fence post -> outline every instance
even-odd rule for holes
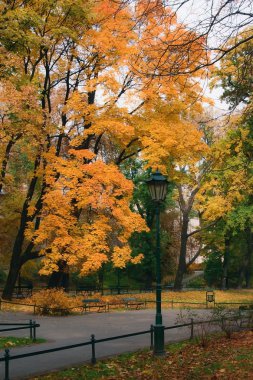
[[[93,333],[91,336],[92,353],[91,363],[94,364],[96,364],[95,347],[95,336]]]
[[[191,320],[191,331],[190,340],[192,340],[194,336],[194,322],[192,317]]]
[[[33,321],[31,320],[29,320],[30,332],[30,338],[32,341],[33,337]]]
[[[173,299],[171,303],[172,305],[172,310],[173,308]]]
[[[36,341],[36,323],[37,322],[33,321],[33,341]]]
[[[153,350],[154,344],[154,326],[151,324],[150,330],[151,336],[150,335],[151,340],[150,349]]]
[[[4,380],[10,380],[9,375],[9,362],[10,358],[9,349],[5,349],[4,360],[5,358],[5,376]]]
[[[34,310],[33,311],[34,316],[36,313],[36,305],[34,303],[33,308]]]

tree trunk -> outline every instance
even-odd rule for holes
[[[240,289],[242,289],[243,285],[243,282],[245,274],[245,267],[243,263],[243,266],[240,267],[238,282],[237,288]]]
[[[41,157],[39,153],[36,157],[34,165],[34,175],[31,180],[27,193],[25,201],[23,205],[20,222],[19,229],[14,243],[11,261],[10,264],[9,272],[2,296],[3,299],[10,299],[16,282],[19,271],[21,267],[24,263],[22,260],[22,255],[23,247],[25,236],[25,230],[28,222],[32,220],[28,213],[30,202],[34,194],[38,178],[37,175],[37,170],[40,164]],[[31,247],[34,244],[30,243]]]
[[[245,233],[246,231],[247,250],[246,249],[245,264],[245,276],[246,288],[250,288],[251,272],[251,260],[252,256],[253,242],[251,228],[249,227],[247,227]]]
[[[228,289],[228,272],[230,247],[230,236],[226,235],[225,238],[225,242],[224,259],[223,266],[222,283],[222,290],[224,290]]]
[[[178,266],[175,280],[174,285],[174,290],[180,290],[182,289],[182,285],[183,277],[186,272],[186,261],[187,247],[188,233],[187,235],[189,221],[188,214],[189,213],[183,213],[183,221],[181,231],[181,240],[180,253]]]
[[[62,288],[66,291],[70,290],[69,289],[69,268],[66,262],[65,262],[62,261],[58,263],[59,270],[56,272],[56,271],[51,274],[48,285],[49,288]]]
[[[104,273],[105,267],[103,263],[101,267],[101,268],[98,272],[98,280],[99,288],[102,296],[103,294],[104,296]]]
[[[3,291],[2,295],[2,299],[9,300],[13,299],[12,298],[13,291],[21,268],[21,265],[19,257],[16,254],[15,256],[13,255],[11,260],[9,272],[7,278]]]
[[[22,247],[24,239],[24,231],[25,227],[26,213],[23,213],[21,217],[21,221],[19,230],[13,246],[13,253],[11,258],[9,271],[5,285],[3,291],[2,298],[8,300],[12,299],[12,295],[18,276],[20,270],[22,265],[21,262]]]
[[[243,261],[242,265],[240,269],[238,284],[238,289],[242,288],[244,284],[244,279],[246,288],[250,288],[251,271],[251,267],[252,247],[252,234],[251,229],[250,227],[246,227],[244,231],[245,232],[246,244],[246,249],[243,257]]]

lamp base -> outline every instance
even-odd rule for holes
[[[164,326],[162,325],[155,325],[153,326],[154,330],[154,345],[153,354],[156,356],[164,356],[166,353],[164,347]]]

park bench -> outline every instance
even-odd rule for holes
[[[107,304],[101,300],[99,299],[84,299],[82,300],[83,306],[83,311],[86,312],[91,310],[92,309],[97,309],[98,312],[103,311],[107,312]]]
[[[123,302],[126,308],[135,309],[140,309],[141,306],[145,306],[145,302],[141,300],[139,300],[136,298],[123,298]]]

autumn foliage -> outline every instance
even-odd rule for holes
[[[22,265],[29,260],[42,257],[41,273],[48,274],[70,266],[78,270],[82,274],[99,269],[103,263],[112,260],[115,266],[124,267],[126,262],[140,262],[142,251],[134,258],[127,242],[132,233],[148,229],[141,217],[128,208],[133,186],[121,173],[121,164],[128,158],[138,155],[151,167],[157,167],[173,176],[178,164],[196,164],[207,151],[195,120],[201,111],[199,78],[202,73],[178,77],[162,77],[162,72],[169,71],[172,66],[186,64],[185,56],[193,58],[186,60],[189,67],[205,57],[200,41],[191,45],[191,53],[177,48],[176,40],[184,41],[193,36],[176,19],[169,8],[157,1],[117,2],[111,0],[87,1],[51,1],[14,2],[2,1],[0,8],[0,19],[3,33],[0,39],[2,55],[1,62],[1,109],[0,152],[2,165],[1,178],[1,213],[8,223],[14,222],[15,233],[10,262],[10,271],[4,295],[7,299]],[[175,48],[161,58],[161,53],[167,41],[174,42]],[[156,71],[151,76],[150,70]]]
[[[73,313],[73,308],[82,306],[81,297],[77,298],[69,297],[63,289],[46,289],[35,293],[28,301],[32,305],[38,306],[34,309],[37,314],[44,315],[67,315]]]

